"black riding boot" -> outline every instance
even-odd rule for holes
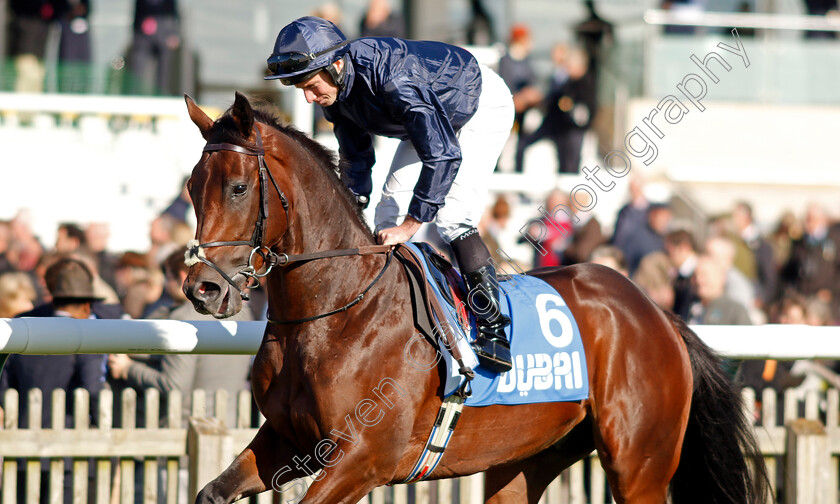
[[[470,309],[476,316],[479,334],[476,339],[471,345],[477,356],[482,367],[491,371],[499,373],[508,371],[512,368],[510,350],[510,345],[504,332],[504,327],[508,326],[511,322],[510,318],[502,314],[500,307],[500,295],[494,267],[489,264],[478,269],[464,274],[466,285],[469,291],[468,300]]]

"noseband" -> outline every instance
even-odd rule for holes
[[[288,203],[286,196],[277,184],[272,174],[268,169],[264,157],[265,153],[259,128],[254,125],[254,129],[256,140],[255,146],[243,146],[227,143],[206,144],[202,152],[211,153],[221,151],[230,151],[250,156],[257,156],[259,168],[259,193],[260,199],[259,212],[250,241],[216,241],[204,243],[200,243],[196,240],[191,240],[188,244],[188,249],[185,255],[185,261],[188,266],[201,262],[212,268],[223,277],[226,281],[238,291],[243,300],[249,300],[247,292],[239,287],[220,267],[208,259],[203,249],[224,246],[248,246],[252,248],[246,267],[236,273],[248,278],[256,280],[269,274],[274,266],[286,263],[289,257],[284,254],[278,255],[265,245],[265,228],[269,213],[268,204],[266,179],[270,180],[278,195],[282,205],[286,219],[287,227],[289,222]],[[266,268],[264,272],[259,273],[253,263],[254,255],[260,255]],[[246,289],[250,282],[246,282]]]

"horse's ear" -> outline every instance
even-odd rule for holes
[[[213,125],[214,121],[202,110],[197,105],[189,95],[184,95],[188,110],[189,115],[192,121],[196,124],[205,140],[208,138],[209,132]]]
[[[249,138],[253,129],[254,121],[254,115],[253,110],[249,101],[245,95],[239,92],[235,92],[235,101],[232,107],[231,115],[239,128],[240,131],[245,138]]]

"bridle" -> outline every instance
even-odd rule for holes
[[[278,255],[264,244],[266,223],[269,215],[266,177],[270,180],[280,199],[284,212],[288,230],[289,218],[289,206],[287,197],[279,187],[271,172],[267,167],[264,157],[265,153],[259,128],[254,124],[254,129],[256,141],[254,146],[244,146],[228,143],[209,143],[203,148],[203,152],[211,153],[221,151],[231,151],[250,156],[257,156],[259,168],[259,212],[250,241],[216,241],[200,243],[196,240],[191,240],[188,244],[188,249],[185,255],[185,259],[188,265],[202,262],[217,272],[232,286],[238,291],[243,300],[249,300],[247,292],[238,286],[228,274],[223,271],[220,267],[208,259],[202,249],[224,246],[248,246],[252,247],[246,267],[237,272],[250,280],[246,282],[246,289],[251,279],[257,280],[269,274],[274,266],[288,262],[288,256],[284,254]],[[264,272],[260,273],[253,264],[254,255],[260,255],[266,268]]]
[[[246,289],[251,287],[250,279],[257,280],[268,275],[275,266],[286,266],[295,263],[333,257],[386,253],[387,257],[383,268],[370,284],[350,302],[340,308],[318,315],[300,319],[284,321],[267,320],[276,324],[288,324],[312,321],[344,311],[361,301],[365,295],[380,279],[391,262],[392,255],[390,245],[377,245],[346,249],[339,249],[308,253],[296,254],[277,253],[264,243],[268,216],[267,180],[270,180],[282,204],[286,221],[286,233],[289,228],[289,206],[288,199],[275,180],[265,161],[265,153],[260,131],[255,122],[253,127],[256,140],[254,146],[244,146],[228,143],[207,143],[202,151],[211,153],[224,150],[257,157],[259,168],[259,212],[250,241],[215,241],[203,243],[193,240],[188,243],[185,261],[188,266],[201,262],[219,273],[231,286],[237,290],[243,300],[250,300]],[[207,258],[203,249],[224,246],[247,246],[252,247],[247,265],[232,276],[240,274],[249,279],[241,289],[220,266]],[[255,255],[259,255],[263,260],[265,271],[260,273],[252,263]]]

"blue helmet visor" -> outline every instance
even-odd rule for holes
[[[276,77],[297,73],[306,69],[312,61],[318,57],[338,49],[350,42],[346,40],[341,43],[316,53],[294,52],[290,52],[273,55],[268,59],[267,64],[269,72]],[[281,77],[281,82],[285,80]]]

